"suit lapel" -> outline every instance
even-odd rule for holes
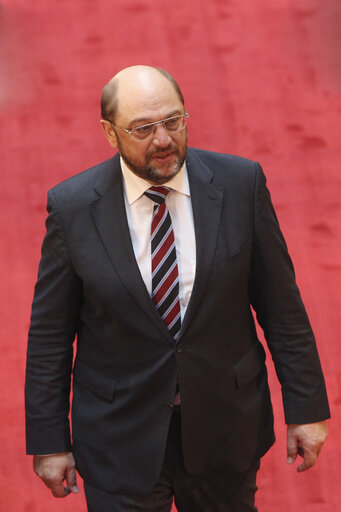
[[[180,337],[184,334],[194,316],[196,310],[200,303],[213,263],[216,248],[218,232],[223,203],[223,188],[218,185],[212,184],[213,173],[191,149],[188,149],[186,161],[190,186],[194,223],[196,242],[196,273],[192,293],[181,328]]]
[[[112,263],[126,288],[168,341],[175,343],[157,311],[149,295],[144,283],[137,264],[132,246],[126,214],[121,170],[118,154],[110,162],[110,168],[104,172],[96,184],[95,189],[99,197],[90,204],[91,215],[99,235]],[[192,150],[188,149],[186,158],[192,202],[196,243],[196,273],[191,298],[181,328],[180,337],[184,334],[190,323],[201,300],[212,266],[216,247],[218,230],[222,211],[223,195],[222,187],[211,183],[213,176],[212,172]]]
[[[169,341],[174,342],[168,330],[157,311],[148,293],[138,267],[135,257],[131,241],[124,202],[124,194],[121,171],[118,154],[111,160],[112,168],[102,175],[96,184],[95,189],[99,197],[95,201],[90,204],[90,210],[93,221],[104,246],[108,254],[110,259],[122,281],[130,293],[152,321],[154,322],[161,332]]]

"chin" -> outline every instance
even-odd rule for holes
[[[176,168],[170,169],[163,169],[158,170],[152,167],[148,173],[147,172],[148,176],[147,180],[156,184],[163,184],[169,181],[180,171],[181,167],[176,166]]]

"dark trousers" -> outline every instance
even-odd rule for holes
[[[236,474],[226,473],[212,473],[201,475],[190,475],[186,470],[183,463],[181,436],[180,414],[173,413],[168,438],[165,458],[161,473],[156,485],[152,491],[146,495],[137,497],[111,494],[96,488],[84,481],[84,486],[89,512],[170,512],[174,498],[175,504],[179,512],[257,512],[254,502],[255,494],[257,490],[256,479],[259,463],[245,472]]]

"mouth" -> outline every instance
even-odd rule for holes
[[[166,151],[168,152],[164,152],[156,153],[152,155],[152,159],[158,162],[159,163],[166,164],[170,162],[172,160],[174,153],[173,151]]]

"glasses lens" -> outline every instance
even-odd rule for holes
[[[164,125],[167,130],[167,131],[174,132],[181,130],[183,127],[184,129],[184,116],[177,116],[164,121]]]
[[[133,134],[136,138],[141,140],[147,138],[153,131],[154,127],[150,125],[146,125],[134,129],[133,132]]]
[[[176,132],[184,129],[187,123],[187,115],[181,115],[179,116],[175,116],[166,120],[144,125],[133,129],[132,133],[136,139],[142,140],[147,138],[155,131],[155,127],[160,124],[163,124],[164,128],[169,132]]]

